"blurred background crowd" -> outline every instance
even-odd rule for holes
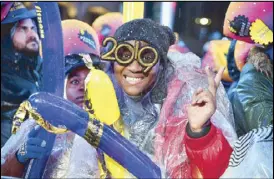
[[[194,53],[201,57],[207,48],[205,43],[210,40],[223,39],[222,30],[225,14],[230,2],[144,2],[144,18],[149,18],[155,21],[168,26],[175,32],[177,32],[179,36],[187,46]],[[58,2],[60,10],[61,18],[62,20],[69,19],[77,19],[85,22],[91,25],[95,20],[98,17],[110,12],[123,12],[123,2],[117,2]],[[32,3],[30,2],[24,2],[26,7],[31,7]]]

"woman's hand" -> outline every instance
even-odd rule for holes
[[[188,105],[187,110],[188,114],[188,118],[191,130],[194,132],[199,132],[202,130],[203,126],[211,117],[215,112],[216,110],[216,96],[217,90],[221,80],[221,78],[225,68],[224,67],[220,69],[214,79],[214,73],[208,68],[210,67],[206,67],[205,70],[208,77],[208,85],[209,83],[208,89],[206,89],[198,88],[195,92],[192,97],[192,101],[190,105]]]

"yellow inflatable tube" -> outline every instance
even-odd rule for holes
[[[90,67],[91,69],[85,81],[85,103],[84,108],[89,114],[89,118],[95,118],[108,125],[113,125],[114,129],[123,135],[123,125],[122,120],[120,116],[120,112],[115,92],[113,85],[110,79],[104,71],[93,68],[95,67]],[[104,154],[105,162],[100,161],[99,165],[101,173],[100,172],[101,178],[105,178],[109,172],[113,178],[125,178],[126,169],[125,169],[110,157]],[[107,168],[106,172],[103,168]],[[102,165],[107,165],[103,167]]]

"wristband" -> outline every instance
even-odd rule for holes
[[[199,138],[204,136],[208,134],[210,130],[211,126],[211,124],[207,125],[203,127],[201,132],[193,132],[190,127],[189,123],[187,123],[186,130],[188,136],[192,138]]]

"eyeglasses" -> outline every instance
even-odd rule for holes
[[[139,48],[141,42],[139,41],[135,41],[135,45],[134,46],[129,43],[125,42],[121,43],[118,44],[116,40],[112,37],[107,37],[103,42],[103,46],[106,46],[109,41],[113,43],[113,45],[111,49],[106,53],[102,55],[101,59],[103,60],[112,61],[116,61],[121,65],[125,66],[128,65],[133,62],[134,59],[136,59],[140,65],[144,68],[142,72],[146,73],[157,63],[159,59],[158,57],[159,57],[158,53],[156,49],[150,46],[146,46]]]

